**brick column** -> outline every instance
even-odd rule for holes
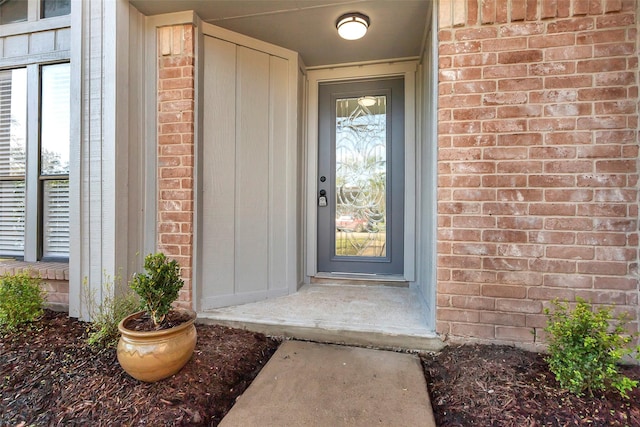
[[[194,45],[193,37],[194,29],[191,24],[158,28],[158,141],[157,175],[158,189],[158,249],[169,257],[177,260],[180,264],[185,285],[180,294],[178,304],[189,309],[192,305],[192,264],[193,242],[194,178]]]

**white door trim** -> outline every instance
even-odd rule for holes
[[[404,250],[404,280],[410,282],[415,281],[416,184],[416,139],[415,92],[417,60],[379,64],[357,65],[345,67],[330,67],[319,69],[308,70],[308,77],[307,153],[306,208],[306,280],[317,274],[317,197],[318,133],[318,85],[322,82],[353,80],[399,76],[404,77],[405,85],[405,187]]]

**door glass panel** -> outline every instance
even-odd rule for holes
[[[336,100],[335,191],[336,199],[335,230],[335,255],[349,257],[386,257],[387,220],[386,215],[387,183],[387,131],[386,96],[367,96],[356,98],[341,98]]]

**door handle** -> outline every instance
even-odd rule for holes
[[[319,191],[318,206],[322,207],[326,207],[327,205],[327,201],[326,192],[323,188]]]

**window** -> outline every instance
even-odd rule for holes
[[[40,180],[42,184],[42,201],[43,257],[68,257],[69,245],[69,157],[70,135],[70,64],[42,65],[41,72],[41,81],[42,93],[41,98],[40,165]]]
[[[0,71],[0,255],[22,255],[24,250],[25,212],[26,139],[26,68],[12,70]]]
[[[70,14],[70,10],[71,6],[70,0],[42,0],[41,5],[41,18],[48,18],[58,16],[66,15]]]
[[[28,13],[28,0],[0,0],[0,25],[19,22],[27,21]]]
[[[70,134],[70,63],[46,65],[32,65],[19,69],[0,71],[0,256],[23,257],[27,260],[68,258],[69,246],[69,148]],[[26,119],[39,114],[39,120]]]

